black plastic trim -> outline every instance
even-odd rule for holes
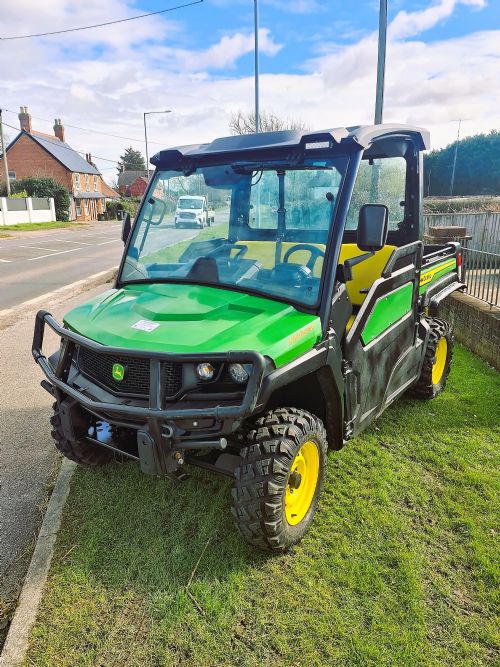
[[[39,364],[50,383],[58,390],[74,398],[83,406],[91,410],[109,412],[113,414],[134,416],[150,420],[159,419],[164,420],[184,418],[212,417],[218,421],[227,418],[240,419],[250,415],[255,406],[265,367],[265,358],[255,351],[244,351],[221,353],[214,353],[209,355],[212,360],[229,363],[251,363],[253,367],[241,405],[235,406],[216,406],[208,408],[162,408],[160,400],[160,374],[158,370],[160,361],[172,361],[194,363],[206,360],[207,354],[182,354],[176,355],[153,352],[104,346],[74,333],[62,326],[46,311],[38,311],[36,318],[32,349],[34,360]],[[149,407],[142,407],[135,405],[95,401],[67,383],[68,367],[71,362],[71,357],[66,350],[76,344],[83,346],[103,354],[125,354],[135,357],[149,358],[151,362],[150,396]],[[52,367],[42,351],[45,324],[65,341],[69,341],[59,359],[56,372]]]

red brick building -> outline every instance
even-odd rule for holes
[[[127,197],[135,196],[142,197],[146,189],[148,182],[148,173],[150,179],[154,172],[150,170],[147,173],[146,170],[125,170],[118,175],[118,189],[121,195]]]
[[[126,196],[135,197],[142,197],[147,188],[148,182],[147,178],[144,176],[140,176],[135,179],[135,181],[127,188],[127,192]]]
[[[21,131],[6,148],[10,180],[17,180],[29,177],[51,177],[67,188],[71,195],[70,219],[81,221],[97,220],[99,215],[105,213],[106,199],[112,198],[109,186],[104,187],[102,176],[93,163],[90,154],[86,154],[85,158],[69,146],[65,141],[65,131],[60,119],[55,119],[54,136],[33,130],[31,117],[26,106],[21,108],[19,115]],[[0,164],[0,181],[5,180],[2,162]]]

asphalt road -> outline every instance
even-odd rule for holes
[[[12,238],[0,238],[0,310],[11,308],[21,303],[87,277],[91,275],[117,266],[123,249],[121,238],[121,225],[116,223],[100,223],[81,230],[72,228],[56,230],[24,232]]]
[[[81,230],[73,228],[47,231],[24,232],[12,238],[0,238],[0,311],[12,308],[22,303],[98,273],[118,266],[123,250],[121,238],[121,224],[102,222]],[[158,247],[173,244],[196,236],[200,230],[192,229],[177,229],[163,226],[159,228],[152,228],[149,243],[150,249],[158,236]],[[220,216],[218,222],[227,222],[227,214]]]

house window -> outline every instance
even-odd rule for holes
[[[84,200],[85,215],[88,215],[89,213],[89,202],[86,200]]]
[[[80,191],[81,187],[80,180],[80,175],[79,173],[75,173],[74,176],[74,182],[76,191]]]
[[[88,193],[90,190],[90,178],[88,174],[85,174],[85,188]]]
[[[8,171],[8,174],[9,180],[16,180],[16,172],[14,171]]]
[[[76,199],[75,202],[76,211],[76,215],[77,217],[81,217],[82,213],[81,201],[80,199]]]
[[[94,192],[98,192],[98,178],[95,174],[93,178],[94,182]]]

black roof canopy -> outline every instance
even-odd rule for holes
[[[229,136],[216,139],[210,143],[189,145],[160,151],[149,160],[157,167],[179,169],[191,161],[201,161],[205,158],[227,157],[232,160],[235,156],[242,157],[242,153],[248,153],[249,158],[262,153],[269,153],[275,150],[281,153],[298,149],[331,148],[346,149],[346,151],[363,150],[373,147],[384,139],[386,150],[390,149],[391,140],[398,141],[411,139],[418,150],[428,149],[430,144],[429,132],[425,129],[415,126],[399,124],[381,124],[374,125],[343,127],[313,132],[305,132],[301,130],[289,130],[255,134]]]

